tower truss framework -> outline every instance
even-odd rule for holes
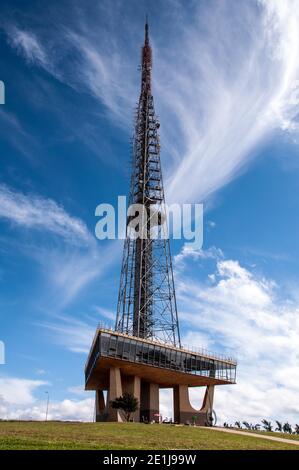
[[[134,209],[128,213],[121,274],[115,329],[97,328],[85,366],[85,390],[95,390],[95,409],[96,421],[124,421],[125,417],[120,410],[114,408],[113,402],[125,393],[130,393],[138,400],[138,406],[133,415],[133,421],[151,422],[159,420],[159,388],[173,388],[173,418],[176,423],[194,423],[207,426],[215,425],[215,414],[213,408],[214,387],[218,385],[235,384],[237,363],[234,359],[213,354],[206,351],[196,351],[181,347],[172,265],[165,213],[165,202],[160,157],[159,128],[160,124],[155,112],[151,86],[152,53],[148,35],[148,27],[146,23],[144,45],[142,49],[141,72],[141,91],[136,113],[132,154],[132,173],[129,203]],[[197,410],[192,407],[189,397],[189,387],[206,387],[202,407]],[[137,206],[140,212],[137,225],[132,224],[136,218],[134,212]]]
[[[165,201],[160,156],[159,128],[160,124],[155,112],[154,101],[151,90],[152,51],[149,41],[147,22],[145,28],[145,41],[142,49],[141,72],[141,90],[138,105],[136,111],[132,153],[132,172],[129,203],[131,208],[133,204],[141,205],[144,211],[141,223],[143,227],[137,227],[142,236],[135,237],[135,232],[130,226],[130,217],[127,222],[127,230],[124,248],[115,329],[119,332],[128,334],[146,339],[155,339],[180,347],[180,337],[174,283],[173,272],[165,210]]]

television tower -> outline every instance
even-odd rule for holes
[[[114,401],[125,393],[129,393],[138,399],[138,406],[132,417],[137,422],[150,422],[159,420],[159,389],[166,388],[173,388],[173,410],[174,422],[185,423],[195,422],[202,426],[210,426],[216,423],[216,417],[213,407],[214,387],[220,385],[235,384],[237,362],[232,358],[219,355],[202,350],[198,351],[188,349],[181,346],[168,232],[166,223],[164,194],[160,158],[160,149],[158,129],[160,125],[155,113],[151,85],[152,53],[149,41],[148,26],[146,21],[144,44],[142,48],[141,71],[141,91],[137,108],[133,142],[132,157],[133,163],[127,221],[115,329],[108,329],[98,325],[85,366],[85,390],[95,390],[95,399],[96,421],[122,422],[125,418],[121,411],[114,407]],[[205,394],[201,408],[197,410],[192,407],[189,398],[189,387],[205,387]]]
[[[134,204],[142,205],[144,212],[143,226],[136,239],[134,231],[129,225],[131,221],[129,216],[127,223],[127,231],[125,240],[115,329],[120,332],[147,339],[156,339],[180,347],[180,337],[174,283],[171,256],[165,216],[165,202],[160,157],[160,147],[158,131],[160,124],[155,113],[151,84],[152,52],[149,40],[149,29],[146,21],[145,28],[145,38],[141,58],[141,90],[136,115],[132,154],[133,166],[129,202],[130,206]]]

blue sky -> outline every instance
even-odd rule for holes
[[[153,86],[157,112],[161,122],[161,155],[168,202],[202,202],[204,206],[204,244],[202,250],[188,250],[180,240],[172,244],[179,313],[184,343],[236,356],[239,360],[237,385],[216,390],[215,410],[222,420],[244,419],[253,421],[265,417],[298,420],[299,263],[298,259],[299,211],[298,188],[299,176],[298,105],[299,1],[241,1],[98,1],[22,2],[2,0],[0,10],[0,78],[6,86],[6,104],[0,106],[0,254],[0,339],[5,343],[6,365],[0,365],[0,417],[44,418],[46,390],[50,391],[50,417],[65,419],[91,419],[93,415],[93,396],[83,391],[83,367],[96,324],[101,321],[114,325],[121,259],[122,241],[99,242],[94,235],[96,206],[101,202],[116,203],[117,196],[127,194],[129,179],[130,138],[132,134],[133,114],[139,91],[139,65],[145,14],[149,16],[151,41],[154,55]],[[161,411],[169,416],[171,403],[167,391],[161,394]],[[201,392],[193,389],[192,400],[198,405]]]

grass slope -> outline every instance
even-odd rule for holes
[[[288,444],[269,441],[247,436],[233,435],[200,428],[183,426],[179,427],[164,425],[149,425],[130,423],[88,423],[38,422],[0,422],[0,450],[17,449],[96,449],[116,450],[131,449],[135,450],[140,449],[150,450],[197,449],[233,450],[244,449],[252,450],[256,449],[275,450],[295,450],[299,448]]]

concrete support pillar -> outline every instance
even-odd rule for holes
[[[107,419],[107,415],[106,404],[104,399],[104,395],[103,390],[96,390],[95,397],[95,406],[96,418],[96,422],[104,421]]]
[[[207,386],[202,406],[200,410],[197,410],[192,407],[190,403],[188,386],[184,385],[176,385],[173,390],[174,394],[173,400],[174,410],[174,418],[175,422],[181,423],[185,423],[188,421],[191,423],[195,422],[197,425],[206,426],[212,425],[209,417],[213,409],[214,387],[215,386],[211,385]]]
[[[109,388],[107,396],[108,421],[119,422],[124,421],[121,410],[113,409],[110,402],[123,395],[122,388],[120,368],[111,367],[110,369]]]
[[[132,413],[132,418],[134,422],[139,422],[140,420],[140,406],[141,386],[141,382],[140,377],[136,376],[123,376],[122,379],[122,385],[123,393],[131,393],[138,400],[139,404],[138,408],[135,413]]]
[[[159,412],[159,385],[157,384],[141,381],[141,392],[140,415],[140,421],[148,421],[157,420],[157,417],[153,416]]]
[[[213,410],[214,391],[214,386],[210,385],[206,387],[206,390],[204,398],[202,407],[200,411],[203,412],[212,412]]]

